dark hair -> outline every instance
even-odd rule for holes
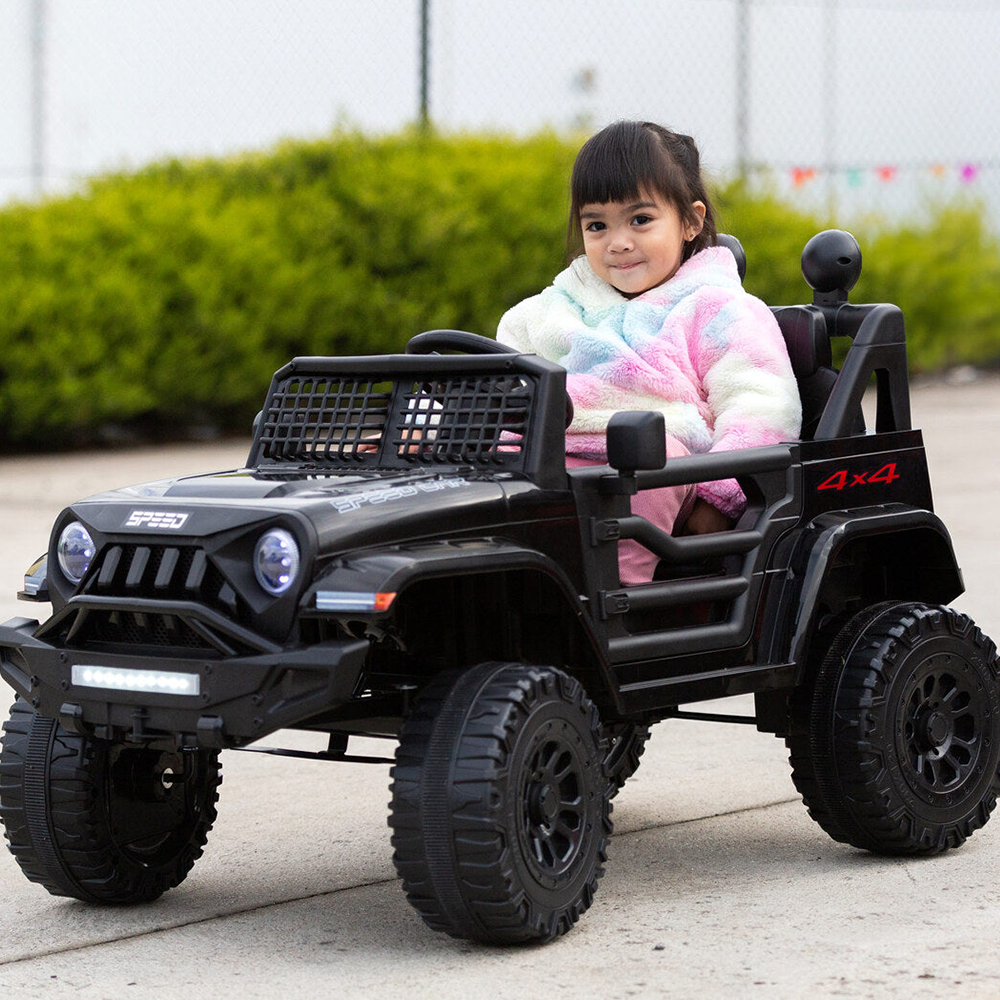
[[[673,206],[686,224],[694,225],[702,221],[692,207],[694,201],[702,201],[707,209],[699,235],[684,245],[682,261],[703,249],[716,244],[716,226],[714,212],[701,175],[699,152],[692,138],[653,123],[623,120],[613,123],[591,137],[580,150],[574,163],[571,179],[571,205],[568,232],[569,258],[579,255],[583,248],[580,215],[583,206],[587,204],[638,200],[642,189],[657,194]]]

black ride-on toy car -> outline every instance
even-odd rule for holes
[[[200,854],[216,813],[220,753],[289,727],[329,734],[324,759],[351,761],[350,737],[365,734],[398,739],[390,789],[393,857],[409,901],[432,928],[490,943],[550,939],[568,930],[592,901],[611,833],[610,799],[636,767],[651,723],[675,717],[734,718],[680,708],[702,700],[753,693],[756,727],[788,741],[794,781],[814,819],[834,838],[884,855],[933,854],[959,845],[988,819],[996,800],[1000,754],[1000,692],[996,648],[968,618],[944,606],[964,590],[947,529],[934,513],[922,439],[910,420],[903,318],[894,305],[850,305],[847,294],[860,273],[860,252],[849,234],[829,230],[807,244],[802,265],[814,302],[775,310],[801,388],[805,417],[801,440],[758,449],[664,461],[663,421],[651,413],[618,414],[608,432],[609,467],[565,470],[566,399],[564,370],[470,334],[438,330],[414,338],[403,356],[295,359],[274,375],[245,469],[115,490],[71,505],[55,522],[46,560],[30,569],[23,597],[53,603],[48,620],[13,619],[0,628],[0,672],[16,691],[0,755],[0,818],[23,873],[53,893],[102,904],[148,901],[183,880]],[[672,538],[629,511],[636,489],[738,477],[750,503],[734,529],[711,535]],[[617,545],[634,538],[662,557],[655,581],[639,587],[618,584]],[[831,338],[850,341],[840,372],[831,363]],[[868,427],[861,402],[871,381],[877,398]]]

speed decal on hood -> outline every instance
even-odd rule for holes
[[[145,510],[133,510],[125,522],[123,526],[132,528],[147,527],[152,530],[179,530],[188,520],[189,514],[176,512]]]
[[[356,510],[365,505],[376,505],[399,499],[416,496],[422,493],[432,493],[444,490],[461,488],[470,486],[468,481],[463,478],[432,480],[412,484],[368,490],[352,495],[335,498],[329,502],[341,513],[345,513]]]

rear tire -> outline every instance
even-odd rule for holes
[[[610,829],[610,783],[604,772],[600,723],[597,711],[578,682],[558,669],[489,662],[459,674],[443,675],[424,690],[402,729],[392,776],[390,818],[395,863],[409,901],[429,926],[455,936],[494,944],[550,940],[568,931],[590,905],[605,862]]]
[[[221,781],[217,751],[165,751],[97,740],[67,732],[54,720],[38,716],[22,698],[17,699],[5,724],[0,757],[0,818],[11,850],[27,878],[44,886],[50,893],[94,903],[127,904],[151,901],[183,880],[199,857],[216,816],[217,789]]]
[[[629,778],[636,772],[650,736],[650,727],[631,723],[623,723],[615,725],[605,725],[602,729],[607,746],[605,761],[605,770],[611,782],[611,797],[616,796]]]
[[[966,616],[946,608],[912,604],[890,604],[868,609],[847,622],[829,649],[808,692],[800,692],[793,701],[793,718],[788,743],[795,781],[814,819],[835,839],[874,852],[892,855],[934,854],[958,846],[988,821],[1000,789],[1000,689],[996,646]]]

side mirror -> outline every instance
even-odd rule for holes
[[[651,411],[625,411],[614,414],[609,421],[607,435],[608,464],[624,476],[632,476],[638,470],[660,470],[666,465],[665,425],[662,413]]]
[[[19,600],[46,602],[51,601],[47,580],[47,554],[41,556],[29,567],[24,576],[24,589],[16,594]]]
[[[859,278],[862,270],[862,255],[856,239],[848,232],[841,230],[826,230],[812,237],[804,247],[801,260],[803,276],[814,292],[814,304],[834,304],[848,301],[848,294]]]

